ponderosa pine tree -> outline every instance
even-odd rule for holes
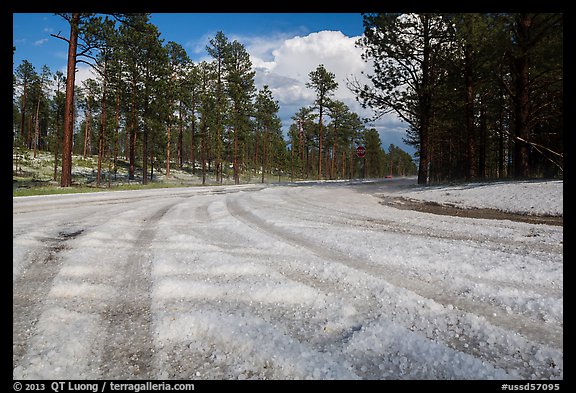
[[[53,77],[56,87],[55,95],[53,100],[54,126],[52,142],[52,146],[54,155],[54,167],[53,180],[56,181],[58,173],[58,158],[61,142],[61,125],[63,124],[63,120],[65,100],[65,94],[63,93],[63,89],[66,83],[64,75],[61,71],[56,71]]]
[[[224,62],[224,66],[226,70],[226,91],[231,101],[230,114],[229,113],[230,125],[233,131],[233,167],[235,184],[239,184],[239,166],[238,162],[239,148],[239,139],[247,133],[250,126],[250,117],[253,112],[252,105],[252,100],[256,90],[254,83],[255,71],[252,70],[252,63],[249,55],[244,46],[235,40],[228,47],[225,53]]]
[[[139,113],[139,92],[141,92],[142,83],[141,66],[142,58],[140,47],[144,26],[148,21],[148,15],[132,15],[127,17],[127,23],[119,26],[120,44],[118,50],[122,52],[121,59],[123,66],[123,79],[125,84],[123,89],[126,93],[126,105],[127,109],[126,118],[126,127],[125,131],[126,135],[125,150],[126,156],[129,161],[129,169],[128,176],[129,180],[135,180],[136,150],[136,143]]]
[[[74,96],[75,76],[76,70],[78,41],[81,24],[88,16],[79,13],[61,14],[61,16],[69,22],[70,28],[70,34],[68,39],[57,35],[52,35],[63,40],[68,43],[68,53],[66,83],[66,97],[64,126],[62,160],[61,187],[70,187],[72,180],[72,155],[73,137],[74,115]]]
[[[109,96],[110,106],[114,108],[111,110],[112,134],[110,137],[111,142],[111,146],[108,147],[110,151],[108,175],[109,184],[113,173],[116,180],[117,170],[117,164],[120,145],[120,139],[121,117],[122,109],[125,103],[126,96],[123,78],[123,62],[122,58],[123,52],[119,29],[116,29],[112,37],[108,37],[110,44],[115,49],[111,51],[111,55],[106,62],[106,67],[107,91],[109,91]]]
[[[438,65],[452,43],[448,38],[446,22],[437,14],[364,14],[364,36],[357,43],[364,51],[362,56],[365,61],[372,61],[374,65],[374,74],[367,75],[373,86],[363,85],[357,80],[350,82],[349,87],[356,95],[363,107],[369,107],[377,113],[376,118],[388,113],[395,113],[417,132],[419,148],[419,161],[418,184],[427,184],[430,178],[431,150],[431,127],[433,123],[433,109],[434,93],[440,82]]]
[[[207,155],[207,147],[209,136],[209,130],[215,127],[214,122],[216,99],[214,94],[215,90],[215,81],[216,69],[215,64],[202,61],[198,66],[198,106],[200,135],[201,143],[200,150],[202,166],[202,184],[205,185],[207,172],[206,167]]]
[[[319,114],[318,141],[318,179],[322,178],[322,150],[323,136],[322,132],[323,124],[323,116],[325,109],[330,103],[330,98],[334,93],[338,86],[338,84],[335,80],[335,74],[326,70],[323,64],[321,64],[314,70],[309,73],[310,82],[306,83],[306,87],[314,90],[316,94],[316,99],[313,106],[317,109]]]
[[[265,183],[265,174],[271,161],[274,151],[275,141],[281,128],[281,123],[278,114],[279,109],[278,102],[274,100],[272,93],[266,84],[258,93],[255,100],[255,119],[260,136],[261,156],[261,182]]]
[[[165,48],[167,52],[169,69],[169,83],[167,87],[166,94],[168,101],[168,114],[167,133],[166,156],[166,176],[169,177],[170,175],[171,130],[174,123],[173,114],[175,108],[179,108],[179,117],[181,117],[182,108],[180,104],[183,99],[183,87],[185,84],[185,74],[187,66],[190,60],[183,47],[173,41],[169,41]],[[180,135],[182,135],[182,127],[179,128]],[[179,149],[182,149],[180,144]]]
[[[386,162],[386,155],[382,147],[382,143],[378,131],[374,128],[364,130],[363,135],[363,143],[366,149],[366,154],[363,159],[363,176],[367,178],[377,178],[384,177],[384,173]]]
[[[133,180],[135,176],[137,137],[142,123],[142,156],[143,182],[147,184],[147,168],[149,156],[148,145],[148,128],[144,120],[149,102],[152,97],[150,90],[150,84],[163,80],[157,73],[164,67],[151,67],[158,62],[167,66],[161,51],[162,46],[159,38],[160,34],[155,26],[149,20],[150,14],[128,14],[119,28],[119,46],[118,50],[122,51],[121,60],[124,67],[123,71],[125,84],[123,89],[128,95],[126,105],[128,109],[126,124],[127,147],[129,160],[129,179]]]
[[[42,103],[47,101],[45,90],[50,78],[52,74],[48,66],[43,65],[41,74],[34,80],[33,85],[35,100],[34,129],[34,134],[29,143],[29,148],[33,148],[33,155],[36,159],[38,147],[42,144],[40,132],[40,119],[41,115],[40,110]]]
[[[27,100],[29,91],[30,89],[30,85],[37,76],[34,66],[27,60],[23,60],[21,64],[16,68],[16,80],[17,84],[22,88],[21,98],[20,113],[20,140],[21,144],[25,144],[26,136],[25,132],[26,126]]]
[[[148,183],[148,164],[150,160],[152,170],[154,159],[160,154],[162,142],[166,141],[163,146],[168,147],[167,136],[161,132],[163,127],[154,125],[167,124],[171,121],[172,111],[174,103],[173,99],[179,97],[180,90],[177,86],[170,86],[171,74],[170,58],[168,48],[162,45],[163,40],[160,39],[160,33],[155,25],[148,22],[145,26],[145,33],[141,42],[143,87],[141,100],[142,132],[142,159],[143,185]],[[170,165],[169,149],[166,149],[166,168]],[[169,177],[169,171],[165,174]]]
[[[534,118],[536,114],[533,96],[539,89],[547,89],[546,83],[542,84],[542,80],[550,74],[554,74],[552,78],[548,79],[555,87],[562,84],[562,50],[561,41],[553,41],[549,37],[562,37],[563,15],[555,13],[546,14],[534,13],[519,13],[504,17],[508,19],[511,33],[510,50],[511,67],[513,82],[512,94],[514,106],[514,175],[518,178],[526,178],[530,176],[530,149],[547,148],[540,144],[536,144],[531,141],[531,135],[534,129]],[[546,52],[541,49],[542,45],[548,45],[554,49],[552,52],[547,53],[548,57],[540,57]],[[557,103],[563,98],[559,95],[543,104]],[[549,63],[538,69],[535,64]],[[549,59],[553,59],[550,64]]]
[[[190,151],[189,155],[191,169],[191,173],[195,175],[195,168],[197,145],[197,137],[196,133],[197,119],[197,111],[200,86],[198,66],[191,61],[190,61],[185,71],[185,78],[183,87],[185,103],[190,115]]]
[[[213,39],[209,39],[209,45],[206,46],[206,50],[210,56],[212,56],[215,62],[216,82],[216,90],[215,92],[216,104],[214,116],[216,122],[213,137],[214,151],[215,155],[216,177],[217,182],[222,182],[222,175],[223,135],[224,131],[225,117],[227,110],[227,101],[225,95],[225,72],[224,61],[229,45],[229,40],[222,31],[218,31]]]
[[[311,170],[310,153],[314,137],[317,131],[317,128],[314,124],[314,120],[317,116],[310,107],[301,107],[292,118],[297,129],[297,148],[301,171],[300,176],[303,178],[308,178]]]
[[[68,39],[60,35],[50,34],[54,37],[61,39],[68,43],[67,73],[66,78],[66,101],[63,142],[61,184],[62,188],[71,186],[72,174],[72,148],[73,144],[74,110],[75,78],[76,66],[78,62],[91,63],[82,59],[82,57],[91,58],[92,51],[96,48],[90,40],[84,39],[91,34],[86,35],[95,17],[93,13],[64,13],[60,14],[70,25],[70,34]],[[112,16],[120,22],[125,23],[124,14],[117,14],[113,13]]]
[[[332,132],[328,134],[331,144],[329,178],[334,179],[338,177],[336,172],[340,166],[337,163],[340,152],[344,153],[347,149],[347,129],[350,111],[348,106],[343,102],[339,100],[333,100],[327,108],[329,115],[330,113],[331,121],[327,127],[328,130],[332,129]],[[341,176],[344,176],[344,172],[342,172]],[[345,160],[345,154],[342,160]]]
[[[349,156],[351,161],[355,159],[355,149],[349,147],[354,145],[354,141],[358,139],[364,129],[364,123],[356,113],[351,112],[349,108],[344,102],[334,99],[328,109],[331,119],[332,119],[327,128],[332,130],[330,136],[332,144],[330,178],[347,177],[347,161]],[[340,164],[337,163],[340,156]],[[340,170],[340,174],[336,173]]]
[[[85,28],[84,39],[96,53],[88,56],[93,62],[89,63],[96,72],[101,82],[100,109],[101,107],[98,137],[98,158],[96,184],[99,188],[101,180],[102,163],[106,147],[107,133],[107,117],[108,113],[107,98],[109,94],[109,69],[113,59],[114,48],[118,43],[117,32],[114,21],[107,16],[105,17],[98,16],[92,18]]]
[[[78,107],[84,109],[84,122],[83,155],[84,159],[92,155],[92,142],[93,138],[92,133],[92,125],[95,114],[99,108],[97,107],[98,98],[101,94],[101,87],[96,80],[91,78],[82,81],[82,85],[80,89],[80,93],[77,97],[77,101],[79,102]]]

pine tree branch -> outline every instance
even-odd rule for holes
[[[56,34],[49,34],[52,36],[56,38],[57,38],[61,39],[69,44],[70,44],[70,40],[66,38],[59,35],[60,33]]]

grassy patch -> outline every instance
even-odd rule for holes
[[[165,188],[177,187],[179,185],[159,183],[150,183],[145,185],[133,183],[131,184],[127,184],[113,185],[109,188],[106,186],[99,187],[75,184],[70,187],[62,187],[54,185],[38,185],[30,187],[19,187],[13,190],[13,197],[22,196],[44,195],[61,194],[84,193],[103,192],[110,191],[131,190]]]
[[[13,150],[13,197],[22,196],[97,192],[106,191],[202,186],[201,172],[197,170],[195,175],[191,175],[191,170],[188,166],[181,169],[171,168],[171,177],[166,177],[164,172],[155,170],[153,178],[146,185],[142,184],[142,170],[137,166],[134,180],[128,179],[128,163],[120,159],[117,162],[117,173],[110,173],[110,188],[108,177],[108,161],[102,164],[100,187],[96,187],[97,165],[97,156],[73,156],[72,173],[72,187],[60,187],[60,178],[61,164],[59,160],[57,179],[54,182],[54,157],[51,153],[38,151],[35,158],[33,152],[26,149]],[[227,173],[221,183],[215,181],[213,173],[209,173],[206,182],[206,186],[233,185],[234,181],[231,173]],[[250,172],[241,174],[240,184],[261,183],[261,175]],[[283,183],[293,180],[286,176],[279,177],[274,175],[265,174],[265,183]]]

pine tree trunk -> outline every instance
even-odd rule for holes
[[[106,63],[105,61],[103,72],[103,87],[101,105],[101,118],[99,138],[98,155],[97,183],[97,187],[101,186],[100,185],[101,179],[102,161],[104,152],[104,143],[107,117],[106,110],[107,110],[106,103],[106,81],[107,83],[106,74]]]
[[[165,175],[167,178],[170,177],[170,158],[171,130],[171,126],[170,121],[167,126],[167,135],[166,156],[166,171]]]
[[[179,129],[178,136],[177,153],[178,163],[179,169],[182,169],[183,165],[183,132],[182,111],[182,101],[180,101],[179,106]]]
[[[196,99],[195,92],[193,92],[192,99],[192,117],[191,138],[190,156],[191,166],[191,171],[192,175],[195,175],[195,123],[196,125],[195,116],[195,103]]]
[[[319,112],[319,148],[318,169],[318,180],[320,180],[322,175],[322,144],[323,140],[322,135],[322,121],[323,109],[322,105],[320,105]]]
[[[341,177],[343,180],[346,176],[346,153],[344,148],[342,151],[342,160],[341,173]]]
[[[336,143],[337,131],[335,126],[334,129],[334,137],[332,151],[332,156],[331,169],[330,178],[333,179],[335,178],[335,171],[336,151]]]
[[[353,177],[353,170],[354,158],[354,154],[353,141],[351,141],[350,149],[349,166],[349,179],[351,180]]]
[[[514,176],[517,178],[527,178],[529,175],[529,148],[526,142],[529,138],[529,126],[528,122],[529,116],[529,65],[528,60],[529,32],[532,21],[530,17],[525,14],[521,14],[520,19],[517,24],[518,36],[519,53],[514,62],[516,74],[516,81],[515,86],[516,90],[515,109],[515,134],[516,138],[514,146]]]
[[[504,142],[504,105],[501,104],[499,112],[499,127],[498,150],[499,151],[498,158],[498,172],[497,177],[500,178],[504,177],[504,166],[506,155],[505,157]],[[502,102],[504,101],[503,94],[502,91],[500,96]]]
[[[78,26],[80,18],[80,13],[73,13],[70,23],[71,28],[68,52],[67,74],[66,85],[65,115],[63,141],[61,185],[61,187],[67,187],[71,186],[73,132],[74,98],[74,92],[76,65],[76,55],[78,35]]]
[[[429,31],[430,27],[426,16],[424,16],[423,25],[423,39],[424,43],[423,50],[422,73],[422,91],[419,98],[420,122],[419,126],[420,146],[420,157],[418,175],[418,184],[428,184],[430,180],[430,135],[431,113],[432,94],[431,81],[431,76],[430,51],[430,36]]]
[[[90,108],[90,97],[88,97],[87,100],[87,109],[85,112],[85,126],[84,147],[84,159],[88,158],[87,157],[87,151],[89,142],[90,134],[91,113]]]
[[[190,151],[191,171],[192,175],[196,174],[195,173],[195,124],[194,120],[192,124],[191,137],[191,147]]]
[[[466,143],[466,171],[465,176],[468,180],[472,179],[476,176],[475,169],[475,151],[474,128],[474,98],[473,75],[473,58],[472,49],[470,44],[466,44],[464,52],[465,61],[464,74],[466,96],[465,103],[465,107]]]
[[[483,104],[481,102],[480,111],[480,134],[478,170],[478,176],[482,179],[486,177],[486,167],[487,159],[486,161],[487,143],[487,117],[486,110]]]
[[[233,160],[234,180],[236,185],[240,184],[239,183],[238,162],[237,154],[238,144],[237,130],[235,127],[234,131],[233,150]]]
[[[40,102],[40,98],[39,96],[36,111],[35,124],[34,143],[34,152],[33,157],[36,158],[37,154],[37,150],[39,135],[39,114]]]
[[[110,144],[111,143],[107,143],[106,150],[106,157],[108,161],[107,176],[107,187],[110,188],[111,186],[111,180],[112,164],[112,160],[111,158],[112,152]]]
[[[311,164],[309,155],[309,147],[307,143],[306,146],[306,179],[308,179],[310,174],[311,168]]]
[[[27,148],[30,149],[32,148],[32,135],[31,137],[32,124],[33,116],[28,116],[28,129],[26,143]]]
[[[206,125],[204,124],[202,128],[201,147],[202,172],[202,184],[205,185],[206,181],[206,141],[205,143],[207,129],[206,131]]]
[[[135,180],[135,160],[136,138],[136,108],[135,104],[136,86],[136,82],[134,78],[132,81],[131,112],[131,124],[130,128],[129,149],[129,180]]]
[[[148,128],[146,124],[146,122],[144,122],[144,126],[142,142],[142,151],[143,151],[142,155],[143,159],[142,166],[142,184],[145,185],[148,183],[148,154],[149,156],[148,147]],[[153,167],[153,163],[151,163],[151,167]]]
[[[124,155],[125,161],[129,161],[130,157],[130,150],[131,130],[129,133],[128,118],[128,113],[125,114],[126,118],[125,136],[124,141]]]
[[[23,89],[22,103],[21,114],[21,127],[20,131],[21,137],[21,144],[23,144],[25,139],[25,121],[27,93],[27,82],[25,79]]]
[[[120,96],[121,95],[117,94],[116,99],[116,108],[115,119],[116,129],[114,141],[114,146],[113,151],[114,149],[113,166],[114,178],[116,181],[117,165],[118,150],[119,140],[119,131],[120,123],[119,125],[120,105]]]
[[[262,159],[262,169],[261,173],[262,173],[261,179],[261,183],[264,183],[265,181],[265,176],[266,156],[267,152],[266,139],[266,134],[265,132],[262,138],[262,155],[261,153]]]
[[[53,180],[56,181],[57,179],[58,157],[59,151],[59,143],[58,145],[59,136],[60,120],[59,122],[60,117],[58,112],[57,111],[56,118],[57,116],[54,143],[54,167]]]

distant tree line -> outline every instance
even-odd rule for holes
[[[419,14],[363,14],[365,33],[357,44],[363,51],[363,59],[373,64],[373,72],[368,76],[370,83],[364,84],[357,79],[349,81],[349,86],[364,106],[374,109],[378,114],[395,113],[410,126],[407,142],[417,147],[419,157],[418,180],[420,184],[457,179],[563,177],[563,15],[553,13],[459,14],[423,13]]]
[[[27,59],[17,66],[14,76],[13,130],[15,147],[25,147],[34,151],[51,151],[55,156],[54,181],[60,173],[60,185],[66,187],[72,184],[72,154],[98,157],[96,186],[113,180],[121,163],[127,163],[129,179],[140,178],[144,185],[160,170],[169,177],[174,166],[202,177],[204,184],[211,175],[217,183],[230,176],[238,185],[241,175],[260,176],[264,183],[266,175],[289,175],[293,178],[308,178],[312,172],[318,178],[376,177],[389,174],[414,175],[416,168],[410,156],[392,144],[385,153],[376,130],[365,130],[363,121],[343,103],[330,98],[337,85],[332,74],[321,65],[310,73],[309,87],[317,93],[317,100],[294,115],[294,122],[285,141],[278,115],[279,107],[268,86],[257,89],[249,54],[241,43],[229,40],[221,31],[216,34],[205,48],[212,61],[193,62],[180,44],[171,41],[164,43],[156,26],[151,23],[149,14],[59,14],[70,23],[70,35],[52,35],[68,44],[68,70],[66,75],[59,71],[54,73],[45,65],[39,74]],[[89,64],[97,75],[75,87],[76,66],[81,63]],[[355,157],[355,148],[361,144],[367,147],[367,159]]]
[[[316,92],[316,98],[311,105],[300,108],[292,118],[293,122],[290,126],[288,134],[290,149],[290,171],[302,178],[313,176],[319,179],[347,179],[365,177],[377,178],[392,175],[408,176],[416,174],[416,167],[410,155],[398,147],[390,145],[387,154],[384,150],[378,131],[374,128],[366,129],[365,122],[343,102],[331,97],[338,86],[334,74],[324,68],[321,63],[317,68],[309,73],[310,82],[305,85]],[[363,159],[356,156],[356,148],[363,145],[366,149],[366,155]]]

